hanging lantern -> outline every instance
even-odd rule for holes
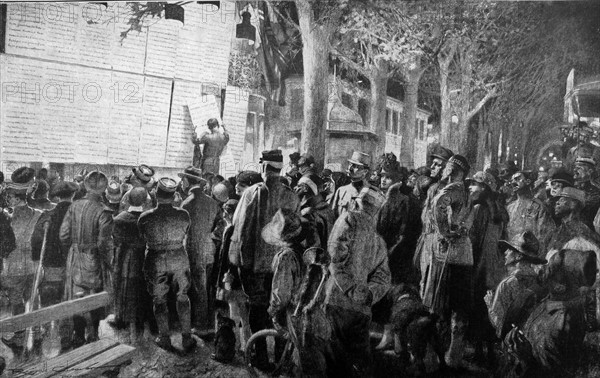
[[[250,23],[251,18],[251,14],[246,11],[242,13],[242,22],[236,26],[236,38],[247,39],[255,41],[256,30],[254,26]]]
[[[197,4],[201,5],[206,4],[211,5],[217,8],[218,11],[220,8],[220,1],[197,1]]]
[[[184,21],[184,9],[182,6],[175,4],[165,4],[165,19],[169,20],[173,20],[180,21],[183,25]]]

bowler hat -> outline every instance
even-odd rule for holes
[[[439,145],[438,145],[433,148],[433,149],[429,155],[433,158],[438,158],[447,161],[455,154],[449,149]]]
[[[526,231],[519,234],[514,237],[509,241],[501,240],[497,243],[499,247],[504,249],[508,248],[517,252],[525,256],[529,262],[536,264],[544,264],[547,262],[545,259],[538,256],[540,245],[539,241],[531,231]]]
[[[116,181],[115,182],[114,180],[109,182],[108,186],[107,186],[105,194],[107,199],[110,203],[118,203],[120,202],[122,197],[121,188],[120,184]]]
[[[495,191],[496,189],[496,182],[494,177],[489,173],[481,171],[475,173],[471,179],[469,179],[465,180],[469,186],[472,182],[475,182],[483,184],[487,186],[490,190]]]
[[[11,177],[11,181],[15,184],[29,184],[33,182],[34,178],[35,171],[33,168],[25,167],[20,167],[12,173]]]
[[[189,166],[183,170],[185,171],[177,174],[181,178],[185,177],[192,180],[194,183],[199,184],[205,185],[207,182],[202,176],[202,170],[193,166]]]
[[[448,161],[448,163],[451,163],[459,167],[466,174],[468,173],[470,169],[470,165],[465,157],[461,155],[455,154]]]
[[[351,157],[348,161],[349,162],[353,164],[362,166],[367,167],[369,167],[370,163],[370,157],[368,154],[360,152],[361,151],[354,151]]]
[[[96,193],[100,194],[100,193],[104,192],[108,184],[108,180],[105,174],[99,171],[93,171],[88,173],[84,180],[84,185],[87,191]]]
[[[286,245],[292,239],[300,235],[302,228],[302,223],[300,215],[292,210],[283,208],[278,210],[271,220],[263,229],[261,234],[264,241],[269,244],[279,246]]]
[[[176,181],[172,179],[167,177],[162,178],[158,180],[157,190],[157,194],[159,193],[165,195],[174,194],[176,190],[178,185]]]
[[[137,178],[143,183],[150,183],[155,172],[152,168],[146,165],[142,164],[137,167],[132,168],[132,171]]]
[[[573,199],[579,201],[582,205],[585,204],[586,197],[586,193],[583,190],[577,189],[573,187],[566,187],[562,189],[558,195],[560,197],[564,197]]]
[[[56,197],[63,198],[72,196],[79,188],[77,184],[73,182],[64,181],[60,181],[53,187],[50,193],[50,197]]]

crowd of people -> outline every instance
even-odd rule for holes
[[[196,344],[193,334],[203,337],[214,331],[215,313],[230,315],[239,331],[238,343],[241,350],[251,334],[270,327],[289,330],[297,349],[296,372],[303,376],[372,376],[374,352],[370,341],[374,322],[380,325],[384,333],[374,351],[394,349],[406,364],[414,356],[422,373],[423,342],[449,339],[439,366],[453,368],[462,366],[467,342],[474,347],[476,362],[496,367],[505,376],[526,376],[543,371],[561,375],[576,359],[586,333],[597,325],[595,286],[600,245],[600,186],[595,181],[595,161],[590,156],[578,156],[573,174],[564,168],[541,171],[521,170],[511,163],[473,173],[467,159],[439,145],[430,153],[431,167],[403,168],[391,152],[376,160],[356,150],[348,161],[347,172],[317,171],[314,157],[292,153],[290,169],[285,170],[281,150],[264,151],[260,160],[262,172],[245,171],[228,178],[191,166],[178,174],[180,180],[158,178],[147,164],[132,168],[127,177],[108,177],[100,171],[82,172],[73,182],[47,179],[47,174],[24,166],[14,171],[7,181],[0,175],[4,211],[0,212],[0,255],[4,261],[0,279],[5,304],[13,315],[24,313],[40,259],[44,274],[38,291],[42,307],[107,290],[112,300],[107,309],[94,311],[60,325],[64,350],[97,340],[99,320],[111,312],[110,324],[117,329],[129,329],[132,343],[140,339],[147,324],[160,348],[172,349],[170,334],[175,328],[181,332],[183,350],[190,353]],[[270,365],[265,341],[257,342],[252,365],[265,369]],[[18,334],[2,341],[16,347],[23,344]],[[311,266],[325,267],[319,276]]]

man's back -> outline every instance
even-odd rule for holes
[[[190,218],[188,212],[182,209],[178,209],[169,204],[159,204],[156,208],[143,213],[138,220],[138,226],[141,234],[147,242],[147,248],[150,250],[158,250],[183,248],[183,242],[186,236],[190,223]]]
[[[229,140],[229,135],[218,132],[205,132],[200,138],[199,144],[204,144],[203,155],[206,157],[218,157],[221,153],[225,146]]]

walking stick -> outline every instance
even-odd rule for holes
[[[42,264],[47,246],[47,236],[49,228],[49,222],[44,223],[44,232],[43,241],[41,249],[39,263],[36,272],[35,277],[32,288],[31,293],[30,299],[26,302],[25,309],[25,313],[29,313],[35,310],[35,309],[39,303],[39,294],[38,290],[42,277],[43,269]],[[26,329],[25,334],[26,346],[23,350],[23,354],[30,352],[33,348],[34,338],[33,326]]]

